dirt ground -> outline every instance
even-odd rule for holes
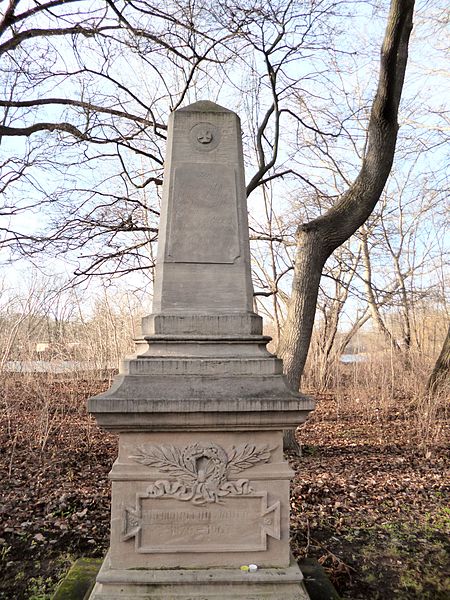
[[[447,600],[450,596],[450,525],[448,455],[443,443],[423,446],[412,427],[411,408],[399,410],[398,402],[382,413],[358,405],[354,398],[336,400],[332,395],[320,395],[315,413],[299,431],[302,448],[302,457],[288,457],[295,472],[291,496],[292,543],[295,555],[314,557],[320,561],[343,598],[357,600]],[[46,600],[73,560],[81,556],[101,557],[108,546],[110,488],[107,475],[118,448],[115,437],[99,430],[85,411],[85,399],[109,384],[82,380],[32,381],[16,376],[2,382],[0,470],[0,600]],[[448,422],[441,416],[441,428],[448,428]]]

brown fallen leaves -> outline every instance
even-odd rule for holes
[[[369,421],[366,406],[363,413],[355,411],[354,401],[346,408],[341,402],[339,416],[333,396],[319,397],[318,408],[309,421],[298,432],[303,449],[303,458],[291,462],[296,472],[292,485],[291,504],[292,539],[297,556],[313,556],[323,564],[338,589],[346,598],[377,599],[387,598],[432,600],[450,597],[448,534],[450,530],[448,455],[445,447],[436,446],[424,453],[412,442],[414,434],[410,427],[411,420],[404,411],[392,410],[381,415],[375,411]],[[449,427],[444,418],[440,426]]]

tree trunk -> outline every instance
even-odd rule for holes
[[[313,237],[305,235],[300,231],[297,236],[297,250],[295,258],[293,283],[291,296],[288,307],[288,313],[277,354],[283,359],[283,370],[290,386],[294,389],[298,390],[303,367],[307,357],[313,326],[320,280],[325,261],[317,256]],[[296,429],[284,430],[283,449],[300,457],[301,451],[295,435]],[[303,315],[305,327],[297,327],[296,316],[299,314]],[[299,246],[303,241],[302,251],[298,251]]]
[[[318,253],[318,241],[314,235],[300,229],[297,234],[297,247],[294,265],[294,273],[291,296],[288,307],[288,312],[277,353],[283,359],[283,367],[286,378],[293,389],[298,390],[299,384],[309,347],[311,337],[322,270],[326,259]]]
[[[284,362],[284,372],[292,388],[298,390],[309,348],[322,269],[327,259],[335,249],[345,242],[369,217],[380,197],[392,167],[398,131],[397,117],[407,60],[409,38],[412,27],[414,0],[392,0],[381,52],[379,81],[371,112],[368,128],[367,152],[363,160],[360,172],[354,182],[329,211],[311,222],[300,225],[297,230],[295,266],[290,303],[278,353]]]
[[[362,242],[362,253],[365,272],[365,276],[364,285],[366,293],[366,298],[373,321],[377,324],[378,329],[392,349],[399,353],[400,348],[395,338],[384,322],[381,315],[373,290],[372,275],[372,271],[368,245],[368,234],[365,230],[361,232]]]
[[[296,429],[292,429],[288,430],[285,430],[283,436],[283,450],[291,453],[298,457],[302,456],[301,455],[301,447],[297,441],[296,436]]]
[[[443,389],[446,382],[448,382],[450,375],[450,325],[442,347],[441,352],[436,362],[427,384],[427,391],[433,396]]]

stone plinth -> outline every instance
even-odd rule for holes
[[[168,570],[160,569],[147,572],[127,570],[112,570],[109,566],[107,557],[98,575],[96,585],[92,593],[93,597],[104,600],[122,600],[126,598],[141,600],[301,600],[309,600],[309,596],[303,583],[303,578],[298,566],[293,562],[287,569],[263,569],[254,573],[245,573],[237,569],[188,569]]]
[[[284,461],[277,432],[183,432],[176,433],[131,433],[122,435],[118,458],[112,470],[113,494],[110,563],[112,567],[143,568],[183,568],[237,566],[257,561],[260,567],[288,567],[290,562],[289,545],[285,543],[289,536],[289,482],[292,472]],[[126,553],[130,545],[129,540],[133,540],[135,553]]]
[[[283,429],[299,425],[314,406],[311,399],[287,389],[280,361],[265,349],[269,338],[262,335],[262,319],[253,312],[247,217],[239,120],[234,113],[206,101],[175,112],[170,119],[153,313],[143,319],[143,333],[134,356],[125,359],[110,391],[89,400],[89,409],[102,427],[119,433],[119,455],[111,471],[112,493],[111,545],[90,600],[143,598],[154,599],[300,599],[307,598],[299,568],[291,562],[289,548],[289,482],[292,474],[282,454]],[[239,566],[254,563],[260,568],[256,573],[242,573]]]

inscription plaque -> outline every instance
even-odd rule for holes
[[[135,537],[135,550],[139,553],[223,552],[250,551],[263,551],[267,549],[267,536],[280,540],[280,502],[277,501],[269,507],[267,503],[267,492],[263,491],[244,496],[229,496],[224,502],[200,507],[184,503],[172,498],[161,498],[155,499],[145,494],[137,494],[136,508],[125,507],[122,542]]]
[[[220,264],[233,263],[239,256],[239,230],[237,210],[236,180],[235,169],[228,165],[188,163],[175,168],[171,202],[171,217],[166,260],[179,263],[213,263]]]

